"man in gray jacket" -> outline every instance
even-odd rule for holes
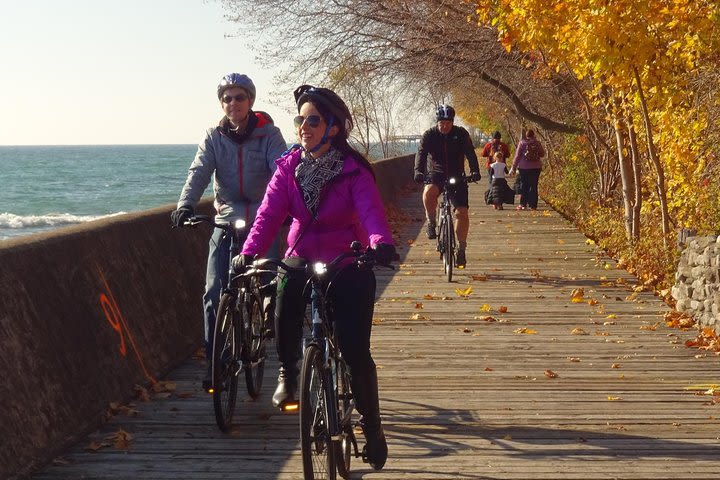
[[[200,143],[175,210],[171,214],[172,225],[179,227],[194,214],[195,208],[214,175],[214,204],[217,223],[229,223],[243,218],[249,226],[254,219],[268,183],[276,168],[275,161],[287,148],[284,138],[267,113],[252,110],[256,95],[256,89],[251,79],[244,74],[232,73],[222,78],[217,88],[217,94],[224,116],[217,126],[208,129],[204,141]],[[209,243],[209,250],[204,298],[204,335],[208,370],[203,382],[203,387],[206,391],[211,388],[212,380],[210,367],[212,355],[212,341],[219,298],[226,282],[229,265],[229,238],[223,238],[221,229],[215,228]],[[279,257],[276,240],[275,253],[271,250],[267,255]]]

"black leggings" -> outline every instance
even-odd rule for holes
[[[372,270],[353,266],[345,269],[333,279],[331,288],[328,293],[332,308],[332,318],[340,350],[353,375],[366,375],[376,368],[370,353],[370,340],[376,288],[376,280]],[[276,338],[278,358],[282,367],[297,372],[300,358],[304,315],[307,299],[301,296],[308,277],[301,275],[293,275],[282,272],[278,285],[275,318]],[[283,260],[292,267],[303,265],[305,261],[297,256]]]

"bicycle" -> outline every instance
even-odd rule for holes
[[[453,270],[455,263],[456,240],[455,235],[452,207],[450,199],[450,189],[456,185],[457,181],[456,177],[450,177],[445,182],[442,189],[442,198],[438,205],[437,212],[437,223],[438,227],[437,240],[437,249],[443,262],[444,270],[448,282],[452,281]]]
[[[312,266],[292,267],[279,260],[265,259],[255,261],[254,266],[274,265],[288,272],[310,275],[306,287],[310,289],[309,299],[311,315],[311,337],[306,340],[300,376],[300,394],[299,399],[301,444],[304,478],[310,480],[321,478],[335,480],[337,472],[344,480],[349,477],[351,458],[364,456],[359,453],[354,431],[357,422],[353,423],[352,418],[355,403],[351,388],[351,378],[349,369],[339,349],[331,319],[331,308],[327,296],[335,276],[348,266],[354,264],[364,268],[371,268],[377,263],[371,249],[362,253],[360,242],[354,241],[351,246],[351,251],[341,254],[328,264],[318,263]],[[340,263],[349,258],[354,258],[354,262],[339,268]]]
[[[261,276],[267,272],[263,271],[251,276],[246,273],[234,273],[231,265],[228,265],[228,282],[221,294],[215,323],[211,364],[212,374],[212,386],[209,391],[213,396],[213,404],[216,422],[221,431],[228,432],[231,427],[237,397],[238,377],[242,370],[245,374],[245,381],[248,393],[253,400],[258,397],[262,386],[266,353],[265,341],[270,335],[265,323],[262,291],[266,286],[262,284]],[[220,224],[215,222],[212,217],[204,215],[196,215],[186,220],[185,225],[193,226],[203,222],[223,230],[225,235],[230,235],[230,260],[238,253],[245,228],[245,221],[239,220],[234,224]]]

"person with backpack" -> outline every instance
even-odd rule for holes
[[[182,227],[187,219],[193,216],[197,205],[210,182],[214,180],[214,192],[215,222],[220,223],[230,223],[242,218],[249,225],[253,221],[266,187],[276,168],[275,160],[288,148],[281,132],[267,113],[252,110],[256,97],[256,87],[248,76],[238,73],[231,73],[222,77],[217,88],[217,97],[224,114],[219,124],[208,129],[191,164],[175,210],[170,214],[173,227]],[[230,237],[223,235],[223,229],[215,228],[210,239],[203,302],[205,351],[208,365],[206,374],[202,381],[202,388],[208,392],[212,385],[211,360],[213,347],[212,342],[219,299],[226,282],[230,261]],[[272,308],[272,297],[265,299],[266,315]],[[279,253],[279,241],[274,243],[274,251]]]
[[[538,203],[538,186],[542,165],[541,158],[545,156],[546,152],[542,145],[535,137],[535,132],[530,128],[526,133],[525,138],[521,139],[518,145],[510,172],[511,175],[518,171],[521,185],[520,200],[517,210],[526,210],[524,209],[536,210]]]
[[[501,133],[495,130],[492,140],[486,143],[481,153],[481,157],[485,158],[489,182],[492,186],[493,178],[493,171],[490,166],[494,159],[495,152],[500,152],[503,154],[503,158],[508,159],[510,156],[510,151],[508,145],[501,141]]]

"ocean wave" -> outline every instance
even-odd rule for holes
[[[18,229],[50,227],[55,227],[83,223],[104,218],[125,214],[127,212],[120,212],[104,215],[76,215],[67,213],[38,215],[31,215],[23,216],[5,212],[0,214],[0,228],[9,229]]]

